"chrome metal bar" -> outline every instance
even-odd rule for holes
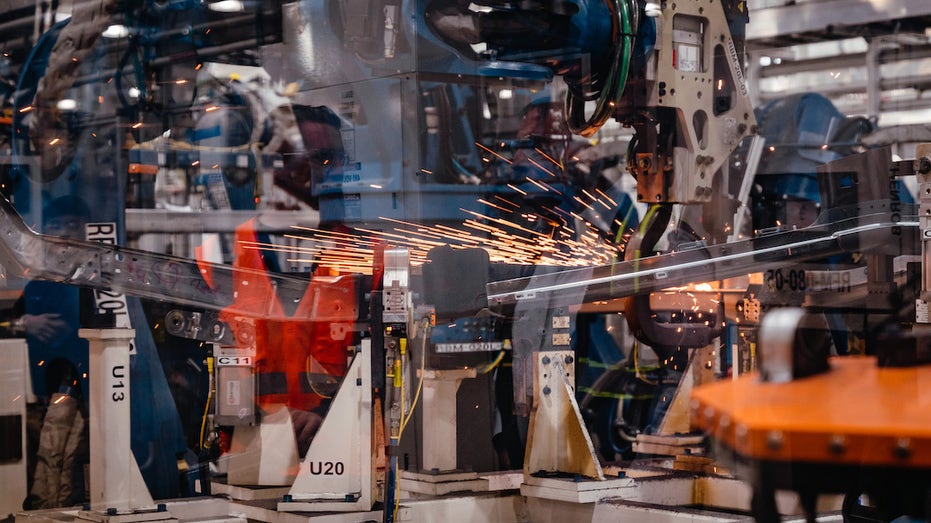
[[[918,220],[911,216],[907,221],[894,221],[891,213],[882,212],[871,216],[855,218],[832,224],[815,226],[758,237],[748,240],[695,248],[648,258],[621,262],[589,269],[578,269],[490,283],[487,288],[489,304],[498,306],[539,301],[558,302],[568,290],[585,289],[585,302],[609,299],[656,291],[675,286],[729,278],[763,270],[796,264],[803,261],[822,258],[845,252],[849,243],[859,244],[862,239],[887,237],[891,233],[918,229]]]
[[[8,200],[0,197],[0,260],[8,276],[20,275],[32,279],[53,281],[212,310],[222,310],[229,314],[251,318],[327,320],[346,321],[347,310],[316,303],[320,293],[333,292],[340,296],[347,293],[347,285],[317,281],[312,287],[306,278],[226,265],[203,262],[96,242],[53,237],[40,234],[29,228]],[[314,300],[312,307],[298,307],[303,300]],[[299,319],[291,315],[298,310],[304,311]],[[353,296],[344,296],[346,303],[352,303]],[[266,280],[270,285],[255,285]]]

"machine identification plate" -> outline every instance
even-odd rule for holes
[[[916,323],[931,323],[929,320],[929,307],[928,302],[920,299],[916,299]]]
[[[569,333],[553,333],[552,338],[552,342],[553,346],[566,346],[570,345],[571,341],[571,337]]]
[[[94,297],[98,314],[110,313],[114,315],[117,327],[131,327],[125,294],[94,289]],[[85,238],[90,241],[96,241],[112,245],[117,245],[117,228],[115,223],[109,222],[89,223],[85,225]]]
[[[453,353],[476,352],[490,352],[503,350],[503,342],[463,342],[461,343],[440,343],[436,344],[435,352],[444,354]]]

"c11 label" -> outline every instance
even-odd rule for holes
[[[217,358],[217,366],[252,366],[252,358],[248,356],[222,356]]]

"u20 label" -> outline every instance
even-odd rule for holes
[[[330,461],[309,461],[309,467],[310,473],[314,475],[343,475],[345,472],[345,467],[343,462],[338,461],[334,462]]]

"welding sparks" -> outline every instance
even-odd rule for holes
[[[544,191],[545,192],[550,192],[550,190],[547,185],[541,183],[536,181],[529,177],[527,177],[526,180],[533,184]]]
[[[507,163],[511,165],[512,161],[489,148],[483,145],[478,142],[475,142],[475,145],[481,149],[489,153]]]
[[[358,227],[349,232],[344,232],[297,226],[291,227],[296,233],[284,235],[290,240],[304,243],[300,245],[284,246],[260,242],[239,242],[242,248],[281,252],[289,255],[289,262],[308,263],[330,271],[372,274],[380,251],[387,248],[408,248],[412,264],[420,265],[426,262],[429,250],[445,245],[455,249],[481,248],[488,252],[490,261],[510,264],[579,267],[607,264],[616,260],[623,247],[607,240],[579,215],[556,207],[540,209],[545,215],[525,210],[517,203],[496,195],[491,199],[478,199],[477,202],[500,214],[495,216],[466,209],[459,209],[469,216],[457,224],[425,224],[385,217],[378,218],[388,226],[385,230]]]
[[[507,184],[507,188],[508,187],[516,192],[520,193],[521,195],[526,196],[528,193],[520,189],[512,184]]]
[[[506,205],[513,207],[515,209],[519,209],[520,207],[519,205],[506,199],[505,199],[498,195],[495,195],[494,198],[499,201]]]
[[[557,166],[561,170],[565,169],[562,162],[558,161],[546,153],[538,147],[535,147],[534,150],[539,154]]]
[[[556,177],[556,174],[551,171],[547,169],[539,163],[535,161],[532,159],[528,158],[527,160],[532,164],[541,170],[547,173],[552,177]]]
[[[495,204],[487,201],[483,199],[479,199],[478,201],[483,204],[508,213],[513,212],[510,210]]]

